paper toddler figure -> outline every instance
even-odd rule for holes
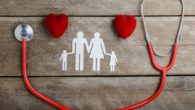
[[[110,56],[110,62],[109,63],[111,73],[112,72],[116,71],[115,70],[116,63],[118,62],[117,58],[115,54],[115,51],[112,51],[110,55],[109,53],[106,54]]]
[[[60,62],[62,62],[62,70],[65,71],[67,70],[67,56],[72,53],[67,53],[66,49],[65,51],[64,49],[63,51],[60,58]]]

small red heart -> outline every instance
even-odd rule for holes
[[[129,37],[130,37],[130,35],[134,32],[136,25],[136,18],[133,16],[127,16],[121,15],[117,15],[115,18],[115,19],[113,23],[114,23],[114,27],[116,31],[121,38],[125,39]]]
[[[64,14],[57,15],[53,14],[49,14],[46,18],[45,23],[45,27],[46,25],[47,31],[55,38],[59,38],[62,34],[63,36],[63,34],[66,30],[68,26],[68,16]]]

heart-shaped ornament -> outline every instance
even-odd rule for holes
[[[117,33],[122,39],[126,39],[134,32],[137,22],[135,17],[133,16],[127,16],[121,15],[117,15],[115,18],[114,23],[113,21],[114,25],[113,23],[115,29]]]
[[[45,23],[45,27],[46,25],[47,31],[55,38],[59,38],[62,34],[63,36],[63,34],[66,30],[68,26],[68,16],[64,14],[57,15],[53,14],[49,14],[46,18]]]

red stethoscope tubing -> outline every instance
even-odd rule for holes
[[[157,90],[153,95],[146,99],[136,104],[132,105],[129,106],[124,108],[118,109],[119,110],[132,110],[143,106],[151,102],[157,98],[163,90],[164,87],[166,82],[166,72],[171,69],[174,65],[176,58],[178,47],[178,43],[175,43],[173,48],[173,52],[168,66],[164,67],[160,67],[156,62],[156,61],[153,48],[151,43],[148,43],[147,46],[149,54],[151,61],[151,62],[153,66],[157,71],[161,72],[161,81],[159,86]]]
[[[71,108],[67,107],[64,106],[54,101],[40,93],[33,87],[29,80],[28,76],[26,63],[27,61],[27,55],[26,57],[27,53],[26,38],[27,37],[23,37],[22,42],[22,63],[23,79],[25,84],[29,91],[40,99],[55,107],[60,110],[72,110]]]
[[[168,66],[164,67],[160,67],[156,62],[152,45],[151,43],[148,43],[147,46],[151,61],[151,62],[153,66],[157,71],[161,72],[161,81],[159,86],[157,90],[153,95],[146,99],[136,104],[128,106],[129,107],[119,108],[115,110],[132,110],[143,106],[156,99],[160,94],[162,92],[165,85],[166,79],[166,72],[171,69],[174,65],[176,58],[178,47],[178,43],[175,43],[174,46],[172,55]],[[26,61],[27,63],[27,55],[26,39],[27,38],[23,37],[22,42],[22,63],[23,79],[25,84],[29,91],[40,99],[51,105],[60,110],[74,110],[70,108],[62,105],[45,96],[36,90],[31,84],[28,77],[27,70]]]

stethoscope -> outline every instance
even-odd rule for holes
[[[175,41],[174,45],[173,45],[171,53],[172,53],[171,58],[169,63],[170,64],[165,67],[160,67],[156,62],[155,58],[155,54],[156,54],[154,50],[151,42],[150,39],[145,22],[145,19],[143,10],[144,0],[142,0],[141,9],[142,18],[143,22],[143,26],[145,34],[145,38],[147,43],[147,46],[150,58],[153,66],[157,71],[161,72],[161,82],[157,90],[153,95],[146,99],[136,104],[126,107],[117,109],[118,110],[132,110],[143,106],[156,99],[160,94],[162,92],[165,85],[166,79],[166,72],[171,69],[174,65],[175,62],[179,44],[179,42],[181,31],[184,15],[184,4],[182,0],[179,1],[181,1],[182,9],[182,14],[179,25]],[[27,68],[26,63],[27,65],[27,41],[30,41],[33,37],[33,31],[32,27],[28,24],[25,24],[25,23],[17,26],[15,30],[15,36],[17,40],[22,41],[22,65],[23,79],[26,86],[29,91],[36,96],[42,100],[60,110],[74,110],[70,108],[56,102],[37,91],[31,84],[28,77]]]

